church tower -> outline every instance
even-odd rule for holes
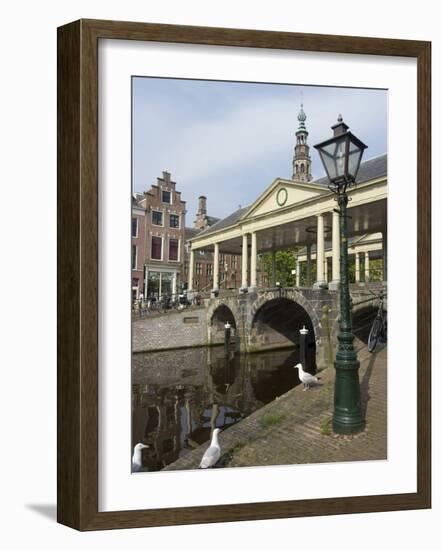
[[[306,129],[305,122],[307,117],[303,109],[303,103],[301,106],[298,116],[299,126],[296,132],[296,145],[294,150],[293,165],[293,172],[292,179],[297,182],[301,182],[305,183],[312,180],[311,167],[311,159],[309,153],[309,148],[307,141],[308,132]]]

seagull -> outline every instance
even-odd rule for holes
[[[214,466],[220,458],[221,452],[220,446],[218,442],[218,434],[221,430],[217,427],[213,432],[211,442],[209,448],[205,452],[200,463],[199,468],[205,469]]]
[[[315,384],[319,382],[318,378],[304,371],[301,363],[296,364],[293,368],[297,368],[300,381],[303,383],[304,387],[303,391],[310,389],[310,385]]]
[[[142,461],[142,449],[150,447],[149,446],[142,443],[139,443],[134,446],[134,449],[132,459],[132,470],[133,472],[137,472],[141,470],[143,466]]]

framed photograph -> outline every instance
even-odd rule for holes
[[[431,43],[415,41],[91,20],[80,20],[58,28],[58,522],[80,530],[91,530],[427,508],[431,507],[430,232],[431,99],[430,90]]]

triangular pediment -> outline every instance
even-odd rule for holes
[[[258,216],[277,211],[281,209],[313,198],[328,192],[326,188],[320,187],[312,183],[300,183],[285,179],[277,178],[258,198],[249,208],[242,219],[248,219],[252,217]]]

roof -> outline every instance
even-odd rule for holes
[[[200,236],[208,234],[223,228],[227,227],[236,223],[248,209],[250,207],[245,207],[237,210],[225,218],[218,221],[212,225],[202,231],[198,235]]]
[[[207,222],[210,227],[219,221],[220,221],[220,218],[215,217],[211,216],[206,216]]]
[[[378,156],[361,163],[356,181],[356,183],[361,183],[382,177],[387,175],[387,153]],[[324,177],[314,181],[310,183],[317,184],[325,186],[328,186],[328,177]]]
[[[200,230],[195,228],[187,227],[186,226],[184,231],[185,235],[185,241],[194,237],[201,232],[200,231]]]
[[[357,178],[355,183],[361,183],[382,177],[387,175],[387,153],[385,153],[361,163]],[[233,225],[244,215],[249,208],[249,206],[237,210],[225,218],[223,218],[199,233],[198,236],[204,236]],[[327,176],[308,183],[311,185],[317,185],[323,187],[328,187],[328,181]],[[185,238],[192,238],[197,235],[193,235]]]

